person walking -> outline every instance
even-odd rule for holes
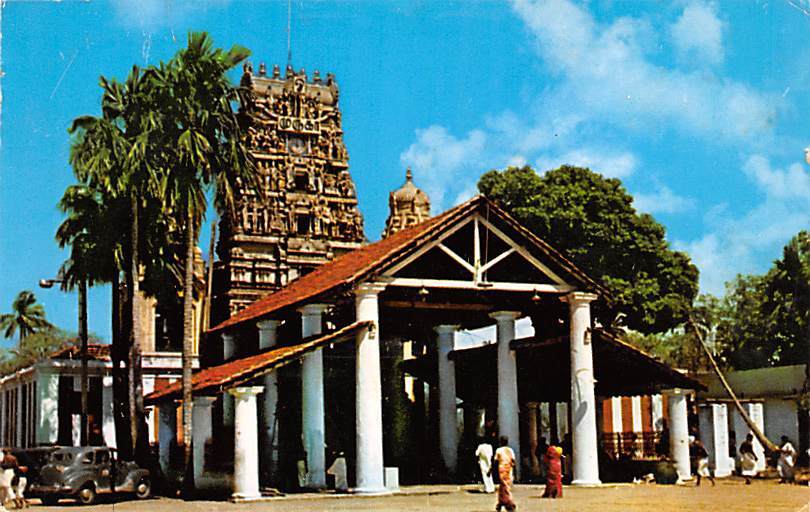
[[[14,458],[8,450],[0,450],[0,512],[6,512],[5,504],[16,501],[16,496],[13,489],[12,484],[15,474],[16,458]]]
[[[509,442],[508,437],[502,435],[499,442],[500,446],[496,451],[494,457],[498,465],[498,472],[500,483],[498,489],[498,501],[496,507],[496,512],[500,512],[502,507],[511,512],[517,508],[512,495],[513,476],[513,472],[516,462],[514,451],[508,446]]]
[[[758,460],[753,448],[753,436],[750,432],[746,437],[745,441],[740,445],[739,452],[741,464],[741,471],[745,479],[746,486],[751,484],[751,478],[757,475],[756,465]]]
[[[477,458],[480,471],[484,487],[484,492],[488,494],[494,493],[495,489],[492,474],[492,467],[493,449],[492,445],[483,438],[480,438],[475,454]]]
[[[790,441],[788,437],[783,435],[781,438],[780,454],[777,464],[777,468],[780,478],[780,483],[792,483],[794,479],[794,469],[797,452]]]
[[[694,439],[691,446],[691,451],[697,462],[696,481],[696,486],[700,486],[702,477],[705,477],[709,479],[714,487],[715,485],[715,481],[710,471],[709,464],[709,455],[703,443],[698,439]]]
[[[561,461],[562,451],[561,447],[549,445],[543,458],[546,476],[546,486],[542,498],[562,498],[562,465]]]

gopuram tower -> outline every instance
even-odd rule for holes
[[[412,172],[410,168],[406,169],[406,182],[402,187],[390,193],[389,200],[389,214],[382,237],[386,238],[398,231],[420,223],[430,218],[430,201],[427,195],[414,185]]]
[[[348,155],[343,141],[338,87],[331,72],[324,81],[316,69],[310,81],[303,69],[296,73],[289,65],[283,78],[277,65],[269,76],[263,63],[255,75],[251,64],[245,64],[241,85],[250,89],[250,99],[241,109],[247,122],[246,145],[255,158],[261,178],[262,195],[243,186],[236,191],[238,211],[235,217],[221,216],[214,308],[215,321],[224,320],[261,297],[284,286],[338,255],[360,247],[365,241],[362,217],[358,209],[354,183],[348,171]]]

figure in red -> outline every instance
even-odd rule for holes
[[[562,498],[562,466],[561,462],[562,448],[552,445],[550,445],[546,451],[543,461],[546,469],[546,486],[542,498]]]

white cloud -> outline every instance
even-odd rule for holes
[[[448,132],[444,126],[433,125],[425,129],[416,130],[416,141],[400,155],[400,159],[403,165],[412,167],[420,186],[426,191],[437,212],[442,210],[446,192],[459,189],[468,190],[470,186],[469,180],[464,180],[462,171],[469,166],[478,163],[484,149],[487,136],[482,130],[470,131],[465,138],[458,138]],[[483,168],[477,167],[477,173],[482,172]],[[473,188],[477,180],[477,174],[472,184]]]
[[[722,38],[723,28],[723,23],[718,17],[716,5],[699,1],[695,1],[686,6],[678,20],[671,27],[671,37],[681,61],[688,62],[696,60],[702,63],[714,65],[720,64],[724,58],[724,50]]]
[[[540,156],[537,161],[538,170],[544,171],[557,168],[564,164],[582,167],[586,167],[607,177],[623,179],[632,175],[637,166],[637,158],[630,152],[615,153],[589,148],[582,148],[568,151],[562,155],[554,156]]]
[[[668,187],[659,183],[653,192],[649,193],[634,193],[634,206],[638,211],[652,214],[663,213],[672,214],[687,211],[695,207],[695,203],[692,199],[676,194]]]
[[[112,2],[117,22],[128,28],[138,28],[147,32],[170,26],[187,17],[197,11],[230,3],[230,0],[206,0],[206,2],[180,2],[172,0],[113,0]]]
[[[676,242],[676,247],[688,252],[701,271],[701,290],[715,294],[723,294],[724,284],[739,273],[764,273],[758,262],[778,259],[781,255],[781,250],[788,240],[810,224],[810,173],[799,163],[792,164],[785,169],[773,168],[768,159],[760,155],[753,155],[743,164],[743,172],[753,184],[759,187],[763,197],[762,201],[738,217],[732,217],[725,208],[714,208],[706,214],[705,222],[709,230],[702,238],[689,242]]]
[[[771,122],[779,98],[760,93],[741,83],[718,77],[705,71],[689,72],[657,65],[647,58],[649,25],[642,19],[623,17],[605,25],[597,23],[586,9],[565,0],[517,0],[513,2],[515,10],[535,36],[537,53],[554,72],[564,76],[557,93],[576,100],[581,111],[593,118],[609,119],[611,123],[642,129],[662,123],[672,124],[689,132],[732,140],[751,140],[771,132]]]

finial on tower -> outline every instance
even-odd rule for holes
[[[266,66],[264,62],[261,62],[259,66],[259,76],[263,77],[266,76]]]
[[[274,64],[272,74],[273,72],[272,77],[276,79],[280,78],[280,68],[278,64]]]
[[[413,180],[413,176],[412,171],[410,167],[407,167],[406,172],[406,181],[411,181]]]

